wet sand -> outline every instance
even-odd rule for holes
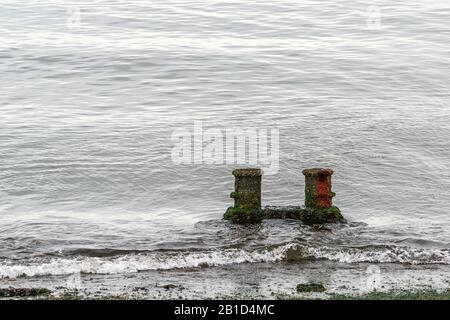
[[[3,280],[2,288],[21,288],[28,287],[49,289],[50,293],[31,298],[46,299],[350,299],[354,298],[359,299],[449,299],[450,277],[450,265],[428,265],[382,264],[377,265],[364,263],[348,265],[327,261],[308,261],[300,263],[248,263],[214,267],[140,272],[136,273],[107,275],[89,274],[81,274],[73,276],[51,276]],[[297,284],[317,283],[323,285],[325,292],[296,292]]]

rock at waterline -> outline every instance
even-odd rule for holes
[[[297,292],[322,292],[326,291],[326,289],[322,284],[314,283],[307,283],[305,284],[298,284],[296,288]]]

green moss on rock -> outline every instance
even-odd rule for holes
[[[345,220],[338,208],[334,206],[329,208],[307,208],[299,206],[267,206],[262,209],[237,207],[229,207],[224,215],[224,219],[237,223],[257,223],[264,219],[289,219],[300,220],[307,224],[312,224],[339,223],[345,222]]]
[[[337,207],[323,208],[309,208],[297,206],[286,206],[282,207],[272,206],[267,206],[263,208],[262,213],[264,219],[291,219],[300,220],[308,224],[338,223],[345,221],[340,211]]]
[[[261,221],[263,217],[262,214],[261,210],[256,208],[251,208],[229,207],[226,212],[225,211],[224,218],[225,220],[229,220],[235,223],[245,224],[246,223],[257,223]]]
[[[303,215],[304,207],[294,206],[265,206],[262,211],[264,219],[290,219],[301,220]]]
[[[442,291],[431,290],[433,289],[423,290],[410,290],[412,291],[404,290],[399,291],[377,292],[372,292],[360,295],[352,295],[334,294],[330,296],[330,300],[450,300],[450,288]]]
[[[326,291],[326,289],[322,284],[314,283],[307,283],[305,284],[298,284],[296,288],[297,292],[322,292]]]
[[[0,297],[2,298],[15,297],[32,297],[44,295],[48,295],[52,292],[48,289],[44,288],[15,288],[9,287],[11,288],[0,288]]]
[[[306,223],[311,224],[333,223],[344,222],[344,219],[338,207],[333,206],[329,208],[305,208],[302,214],[301,220]]]

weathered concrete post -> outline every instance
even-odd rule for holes
[[[332,198],[336,195],[331,189],[331,177],[333,173],[333,169],[315,168],[302,170],[305,177],[305,209],[302,214],[302,221],[310,223],[328,223],[343,222],[344,219],[339,209],[332,205]]]
[[[232,173],[235,177],[235,191],[230,195],[235,201],[235,207],[248,208],[261,208],[261,186],[262,174],[260,169],[246,168],[248,169],[235,169]]]
[[[234,207],[229,207],[225,214],[224,218],[237,223],[246,223],[257,222],[262,219],[261,210],[261,187],[262,173],[260,169],[254,168],[246,168],[244,169],[235,169],[232,173],[235,177],[235,191],[230,194],[230,197],[234,199]]]
[[[332,199],[335,195],[331,190],[331,176],[333,173],[333,169],[313,168],[303,170],[303,174],[305,175],[305,206],[308,208],[330,208],[332,205]]]
[[[302,170],[306,180],[305,193],[305,206],[271,206],[261,207],[261,187],[262,173],[260,169],[252,168],[237,169],[232,172],[235,177],[235,189],[229,196],[234,199],[234,206],[228,208],[224,215],[224,219],[230,220],[236,223],[252,223],[259,222],[263,219],[296,219],[308,224],[336,223],[345,221],[338,207],[332,205],[332,199],[335,194],[331,190],[331,176],[334,170],[319,168],[308,169]]]

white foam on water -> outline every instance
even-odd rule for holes
[[[80,273],[103,274],[110,274],[133,273],[141,271],[183,269],[201,267],[209,267],[245,263],[257,263],[266,262],[273,263],[283,261],[299,261],[307,259],[323,259],[345,263],[392,263],[415,264],[443,264],[450,265],[450,251],[446,249],[437,250],[400,247],[341,248],[323,246],[319,247],[312,247],[291,243],[271,249],[250,251],[239,249],[232,249],[203,252],[154,253],[138,254],[128,254],[118,257],[90,257],[54,258],[44,261],[30,261],[26,264],[16,265],[8,263],[0,264],[0,278],[15,278],[24,276],[29,277],[51,275],[63,275]]]
[[[333,248],[324,246],[318,247],[309,247],[303,246],[295,248],[300,252],[300,256],[304,258],[325,259],[345,263],[393,263],[416,264],[450,264],[450,250],[444,249],[425,249],[402,247],[394,247],[348,248]]]
[[[61,275],[80,273],[111,274],[126,273],[131,273],[148,270],[167,270],[183,268],[189,268],[226,265],[231,264],[265,262],[274,262],[282,260],[285,256],[286,248],[283,246],[272,250],[248,251],[235,249],[216,251],[193,253],[161,254],[162,253],[139,254],[126,255],[114,258],[85,257],[81,258],[59,258],[43,263],[33,263],[26,265],[0,265],[0,278],[14,278],[22,276]]]

